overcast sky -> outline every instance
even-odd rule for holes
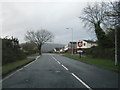
[[[56,43],[67,44],[72,38],[72,33],[71,29],[65,29],[68,28],[73,28],[73,40],[76,41],[82,40],[85,39],[93,39],[96,37],[90,33],[92,32],[88,32],[87,28],[83,27],[83,22],[81,22],[79,18],[82,14],[82,11],[85,6],[86,8],[87,3],[89,0],[86,2],[81,2],[78,0],[67,0],[63,1],[58,0],[50,2],[52,0],[44,0],[46,1],[39,0],[42,2],[32,2],[34,1],[28,2],[1,2],[0,12],[0,26],[2,27],[0,30],[2,30],[2,34],[1,32],[0,35],[1,37],[10,36],[8,37],[13,36],[18,38],[20,42],[21,43],[25,42],[24,37],[27,30],[32,30],[37,31],[35,30],[45,29],[51,32],[55,35],[54,41],[52,42]],[[92,2],[88,2],[91,3],[92,5]]]

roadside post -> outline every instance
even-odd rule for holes
[[[80,58],[81,58],[83,51],[81,50],[76,51],[79,53]]]

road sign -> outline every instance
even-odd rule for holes
[[[80,50],[78,50],[76,51],[82,53],[84,51]]]
[[[81,47],[82,47],[82,42],[78,42],[78,46]]]

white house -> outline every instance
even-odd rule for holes
[[[78,52],[83,50],[84,49],[90,48],[94,46],[97,46],[97,43],[93,41],[89,40],[82,40],[84,41],[76,42],[70,42],[65,46],[64,47],[64,52],[72,53],[73,51],[74,54],[78,53]]]
[[[84,40],[80,42],[81,44],[81,46],[78,45],[77,48],[85,49],[90,48],[94,46],[97,46],[97,43],[93,41],[89,40]]]
[[[64,46],[64,51],[67,51],[69,49],[69,45],[68,44]]]
[[[54,48],[53,51],[57,53],[59,53],[63,52],[63,48]]]
[[[77,42],[69,42],[64,48],[64,52],[72,53],[76,53],[77,51]]]

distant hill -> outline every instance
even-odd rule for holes
[[[51,51],[55,48],[61,48],[65,46],[64,44],[60,44],[50,43],[45,43],[42,47],[42,51],[47,52],[47,51]]]

